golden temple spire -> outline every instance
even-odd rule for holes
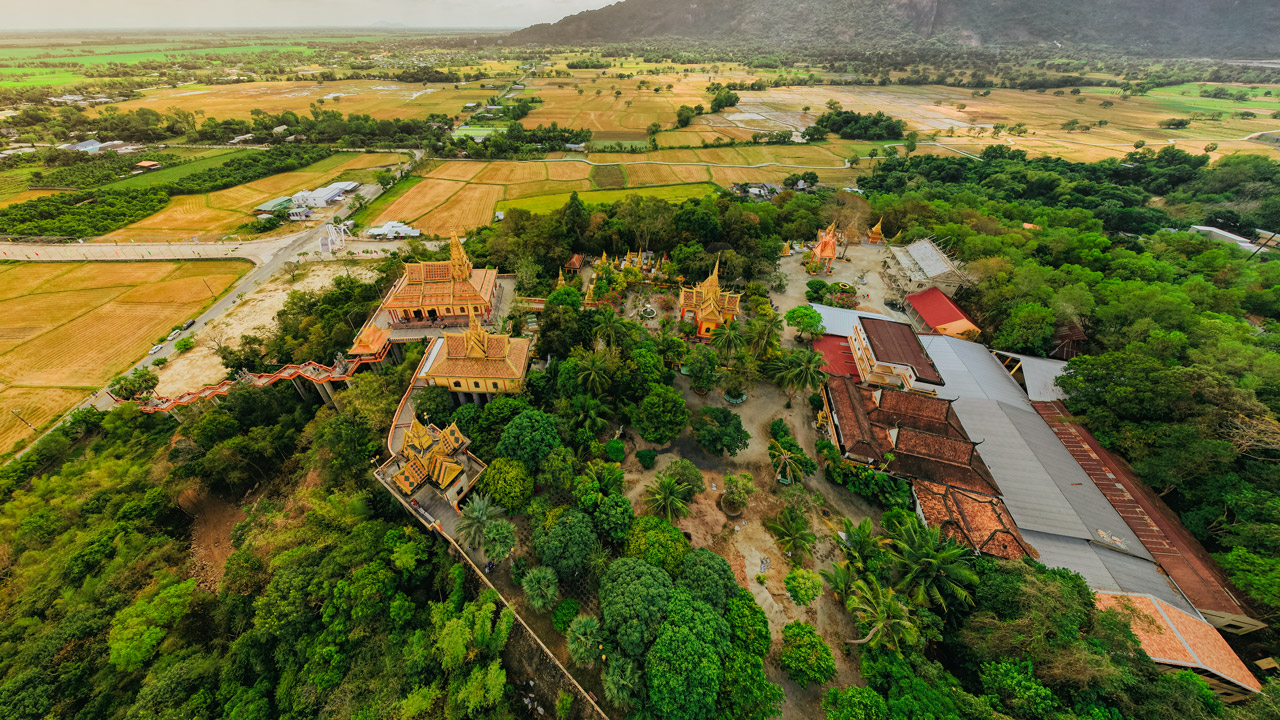
[[[565,280],[563,276],[563,269],[561,269],[558,275],[558,279],[554,289],[558,289],[565,286]]]
[[[468,313],[470,320],[470,324],[465,334],[466,340],[466,352],[468,357],[486,357],[488,353],[488,334],[478,320],[474,312],[468,307]]]
[[[471,277],[473,266],[463,247],[455,232],[451,237],[450,244],[450,264],[451,278],[454,280],[466,280]]]

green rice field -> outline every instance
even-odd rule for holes
[[[717,186],[710,183],[690,184],[581,192],[577,194],[584,203],[591,204],[613,203],[630,195],[640,195],[656,197],[673,202],[680,202],[693,198],[700,198],[717,191]],[[497,206],[498,211],[517,208],[524,209],[534,213],[545,213],[560,209],[570,198],[571,194],[561,194],[545,195],[499,202]]]
[[[136,175],[102,186],[109,189],[130,189],[151,187],[171,182],[206,169],[219,166],[236,157],[243,156],[256,151],[246,149],[242,150],[219,151],[215,154],[178,165],[169,166],[153,172]]]

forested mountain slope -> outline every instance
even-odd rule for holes
[[[883,43],[896,45],[930,39],[986,46],[1031,43],[1079,43],[1108,45],[1125,52],[1176,55],[1201,54],[1232,57],[1258,57],[1280,49],[1274,30],[1280,26],[1280,6],[1268,0],[1080,0],[1068,3],[1045,0],[699,0],[626,0],[609,6],[567,17],[554,24],[537,25],[513,34],[515,41],[551,43],[614,42],[668,35],[713,40],[758,40],[789,44]]]

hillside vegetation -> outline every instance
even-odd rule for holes
[[[1280,8],[1266,0],[1080,0],[1071,4],[1041,0],[768,0],[706,0],[694,4],[683,0],[625,0],[610,6],[569,16],[553,24],[536,25],[512,35],[517,42],[574,43],[597,41],[616,42],[645,37],[675,36],[713,40],[767,39],[773,43],[830,45],[854,42],[899,45],[934,39],[970,45],[1000,45],[1055,42],[1107,45],[1132,53],[1205,53],[1221,56],[1225,47],[1248,56],[1264,54],[1278,45],[1269,29],[1280,20]]]

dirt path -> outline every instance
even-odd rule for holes
[[[192,572],[203,589],[215,593],[225,569],[226,561],[234,550],[231,541],[232,529],[247,516],[238,505],[204,491],[188,490],[179,496],[178,501],[181,507],[195,518],[192,528]]]

